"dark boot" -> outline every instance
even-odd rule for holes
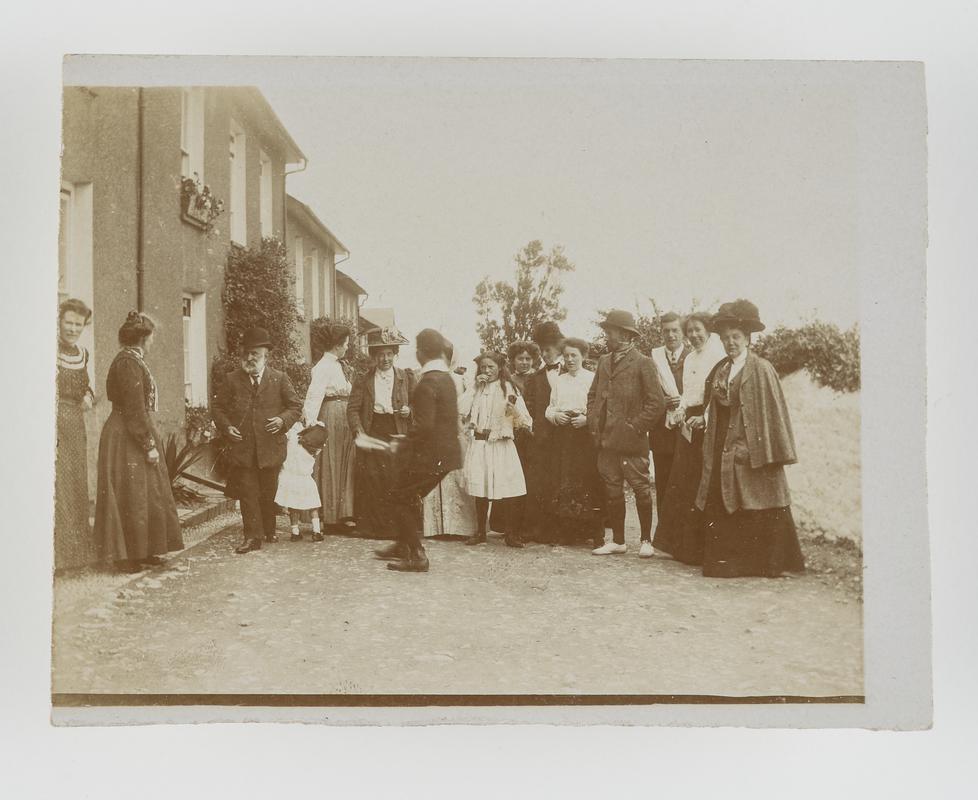
[[[253,538],[252,539],[248,539],[242,544],[235,549],[235,553],[240,554],[245,554],[252,551],[261,549],[262,545],[261,539]]]
[[[487,542],[487,536],[485,532],[477,532],[477,533],[467,538],[464,543],[467,545],[474,545],[483,544]]]
[[[402,542],[396,542],[383,548],[379,548],[374,551],[375,557],[381,560],[398,560],[407,558],[409,554],[408,548]]]
[[[394,571],[413,572],[427,572],[429,569],[429,562],[423,547],[418,547],[417,549],[410,551],[406,557],[400,560],[392,561],[387,564],[387,568]]]

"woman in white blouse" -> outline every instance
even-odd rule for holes
[[[347,350],[351,333],[347,326],[340,324],[329,324],[325,332],[324,353],[312,369],[312,376],[303,409],[305,424],[323,423],[327,429],[327,441],[317,457],[315,475],[322,502],[322,520],[326,526],[353,526],[354,508],[354,444],[347,418],[347,405],[352,386],[340,360]]]
[[[684,319],[683,330],[693,349],[683,362],[682,391],[678,418],[679,436],[663,503],[659,509],[653,545],[655,549],[685,563],[701,565],[703,556],[703,515],[694,506],[702,471],[704,427],[704,396],[706,381],[714,367],[725,358],[725,351],[716,333],[711,333],[711,314],[695,313]]]
[[[563,346],[564,368],[556,379],[551,394],[550,403],[545,412],[546,418],[555,426],[553,446],[550,450],[551,466],[546,472],[548,482],[543,495],[546,506],[544,512],[559,520],[559,536],[562,543],[603,543],[602,486],[597,470],[595,448],[587,427],[587,395],[594,379],[594,373],[583,368],[583,363],[589,354],[589,345],[583,339],[567,338]]]
[[[532,421],[522,396],[514,385],[506,367],[506,359],[501,353],[487,352],[475,359],[478,370],[475,386],[459,401],[462,420],[472,437],[464,458],[463,471],[468,494],[475,498],[477,531],[466,543],[474,545],[486,542],[487,520],[490,502],[499,503],[503,511],[506,544],[513,547],[523,547],[519,524],[521,513],[520,503],[526,495],[525,479],[515,443],[515,430],[522,428],[532,428]]]

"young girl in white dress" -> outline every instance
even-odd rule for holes
[[[487,522],[490,501],[503,504],[507,546],[523,547],[517,527],[519,515],[516,500],[526,495],[526,484],[514,437],[516,428],[532,428],[532,419],[521,395],[512,382],[505,365],[505,358],[501,353],[487,352],[475,359],[478,369],[475,385],[459,402],[464,425],[471,431],[471,440],[464,459],[463,471],[468,494],[475,498],[477,532],[465,542],[472,545],[485,543]]]
[[[275,503],[286,509],[290,519],[291,531],[290,541],[300,541],[302,537],[299,530],[300,511],[311,511],[312,525],[312,541],[321,542],[324,538],[321,531],[319,513],[321,502],[318,486],[313,476],[316,458],[299,443],[298,433],[305,427],[301,421],[294,424],[287,434],[287,455],[281,469]]]

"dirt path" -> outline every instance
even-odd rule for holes
[[[609,694],[831,695],[862,694],[862,609],[849,592],[811,576],[787,579],[706,580],[694,569],[669,560],[638,560],[636,541],[627,555],[597,558],[584,549],[532,545],[521,551],[506,548],[498,538],[474,549],[455,542],[430,542],[430,574],[394,574],[371,556],[375,542],[331,536],[322,544],[280,542],[243,557],[232,553],[241,528],[233,525],[150,573],[56,610],[53,691],[136,693],[590,693]]]

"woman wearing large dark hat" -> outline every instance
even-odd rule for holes
[[[136,571],[145,566],[163,563],[160,555],[183,548],[181,528],[153,415],[158,409],[158,387],[144,359],[154,339],[155,323],[146,315],[133,310],[120,328],[118,338],[122,347],[109,368],[106,384],[106,396],[112,404],[112,411],[102,430],[99,445],[95,535],[103,561],[111,562],[128,571]]]
[[[757,307],[749,301],[741,300],[723,304],[712,320],[728,356],[716,366],[707,379],[706,396],[707,418],[703,454],[703,469],[695,506],[706,514],[702,573],[708,577],[771,576],[804,571],[804,562],[790,508],[790,497],[784,467],[797,461],[791,422],[775,367],[749,350],[752,333],[764,330]]]
[[[367,333],[367,349],[375,364],[354,382],[347,408],[347,419],[354,438],[361,433],[388,443],[394,436],[406,434],[410,423],[410,400],[416,381],[414,373],[393,365],[401,346],[409,344],[408,340],[395,328],[377,328]],[[355,510],[359,532],[382,538],[395,538],[395,525],[393,511],[387,500],[391,481],[391,459],[387,451],[362,450],[356,456]]]
[[[86,566],[94,562],[96,555],[95,543],[89,523],[89,498],[85,412],[95,404],[89,370],[89,353],[78,341],[85,327],[89,324],[92,313],[85,303],[77,299],[67,299],[59,307],[57,367],[57,439],[55,489],[54,565],[56,570]]]

